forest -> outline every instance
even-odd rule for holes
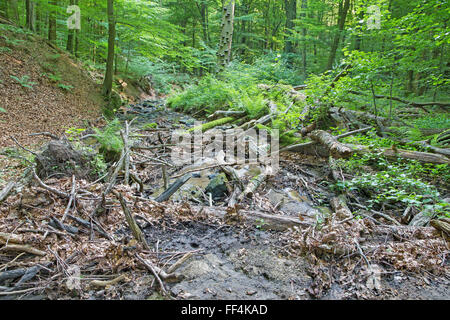
[[[450,180],[450,4],[445,0],[0,0],[0,300],[44,299],[91,300],[437,300],[449,300]]]

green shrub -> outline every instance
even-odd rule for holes
[[[119,159],[121,152],[123,148],[123,142],[120,135],[120,131],[122,127],[118,119],[113,119],[115,120],[111,121],[101,130],[97,128],[94,128],[95,132],[95,136],[100,144],[99,152],[104,156],[105,161],[114,161]]]

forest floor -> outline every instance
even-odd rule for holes
[[[326,186],[330,173],[326,159],[297,153],[281,153],[280,158],[280,172],[271,178],[249,199],[243,201],[236,211],[226,208],[227,195],[211,201],[205,194],[205,189],[222,171],[203,162],[199,166],[169,169],[169,176],[175,177],[194,169],[192,177],[167,202],[159,203],[154,199],[164,191],[161,164],[154,161],[169,161],[169,154],[165,147],[135,152],[132,158],[144,188],[139,192],[139,184],[117,185],[113,188],[123,195],[149,247],[144,249],[134,238],[118,200],[108,199],[105,213],[93,219],[91,215],[108,184],[76,179],[77,202],[73,210],[66,203],[72,188],[72,179],[66,177],[45,179],[45,188],[35,183],[22,186],[20,192],[9,197],[0,207],[0,224],[4,240],[32,247],[28,252],[2,250],[0,254],[0,298],[12,299],[164,299],[171,298],[182,299],[449,299],[448,242],[432,227],[395,226],[385,219],[377,220],[370,216],[362,219],[326,220],[320,229],[314,227],[317,218],[332,211],[328,202],[334,195]],[[139,135],[139,145],[149,147],[169,144],[171,130],[182,127],[192,127],[194,118],[165,109],[164,100],[151,100],[131,106],[121,119],[137,118],[130,130]],[[235,167],[242,182],[248,182],[259,168],[250,164]],[[295,222],[296,228],[287,230],[277,219],[287,219]],[[62,218],[70,208],[71,215],[84,219],[84,223]],[[253,218],[244,212],[264,212],[268,216]],[[62,230],[54,221],[65,221]],[[156,123],[157,129],[149,128],[148,123]],[[158,278],[151,272],[157,269]],[[61,197],[55,189],[65,193]],[[25,170],[25,164],[16,163]]]
[[[100,93],[100,87],[82,66],[76,63],[62,50],[53,48],[42,39],[30,34],[19,34],[2,30],[0,41],[0,106],[6,112],[0,112],[0,147],[15,145],[9,136],[14,136],[20,143],[33,144],[40,140],[28,134],[40,132],[51,132],[59,134],[72,127],[77,127],[88,121],[95,122],[101,115],[101,107],[104,103],[103,98]]]

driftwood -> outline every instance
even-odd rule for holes
[[[334,158],[346,158],[350,157],[353,153],[352,149],[346,145],[338,142],[336,138],[327,132],[322,130],[314,130],[309,136],[310,138],[326,147]]]
[[[246,222],[252,225],[257,226],[261,226],[262,223],[264,228],[273,230],[282,231],[293,227],[297,227],[302,228],[311,226],[311,224],[303,222],[299,219],[297,217],[293,217],[281,215],[275,215],[264,213],[259,211],[255,211],[239,210],[239,214],[245,218]],[[224,218],[227,213],[227,208],[217,207],[205,207],[193,206],[192,208],[207,214],[222,218]]]
[[[166,190],[154,200],[157,202],[162,202],[167,200],[180,188],[193,176],[190,174],[185,174],[185,175],[177,180]]]

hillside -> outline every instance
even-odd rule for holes
[[[28,134],[46,131],[54,133],[63,133],[65,129],[79,125],[88,120],[94,120],[101,116],[101,107],[104,103],[100,92],[101,86],[95,82],[82,67],[65,53],[49,46],[45,40],[37,36],[25,32],[18,28],[10,27],[6,30],[6,25],[1,25],[2,29],[0,37],[0,107],[6,112],[0,112],[0,147],[9,146],[14,144],[10,136],[16,137],[19,142],[26,144],[32,144],[37,142],[39,138],[29,137]]]

